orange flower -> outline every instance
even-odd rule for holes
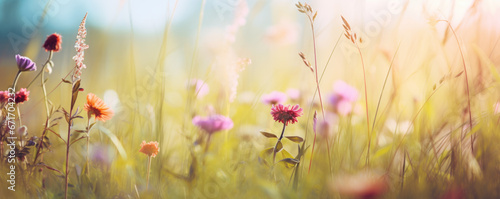
[[[113,116],[113,112],[102,100],[92,93],[87,94],[87,102],[84,106],[85,110],[87,110],[89,115],[95,115],[95,119],[98,120],[104,121],[109,120]]]
[[[142,148],[138,151],[150,156],[155,157],[158,153],[159,151],[158,142],[154,141],[154,142],[152,141],[148,143],[145,142],[147,141],[143,141],[140,146]]]

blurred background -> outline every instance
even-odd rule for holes
[[[49,98],[55,106],[69,107],[70,86],[60,83],[76,64],[71,58],[75,55],[74,44],[79,25],[84,15],[88,13],[86,42],[90,47],[85,52],[82,86],[86,93],[91,92],[104,99],[114,110],[116,117],[102,126],[117,134],[128,153],[136,154],[141,140],[159,140],[162,152],[169,154],[168,162],[182,161],[185,167],[187,151],[175,153],[170,150],[184,144],[178,139],[196,129],[190,125],[190,118],[195,115],[206,115],[211,111],[230,116],[235,123],[234,136],[253,137],[260,129],[269,128],[278,133],[282,125],[272,122],[268,105],[261,103],[261,96],[274,90],[283,92],[297,88],[303,101],[290,101],[286,103],[300,103],[306,115],[318,109],[310,104],[315,88],[314,76],[297,55],[301,51],[314,66],[313,44],[310,24],[305,15],[297,11],[296,1],[286,0],[133,0],[81,1],[59,0],[1,0],[0,5],[0,90],[6,90],[12,82],[17,71],[15,54],[27,55],[41,67],[48,55],[41,47],[46,37],[55,32],[61,34],[63,39],[62,50],[54,54],[53,61],[55,65],[47,83]],[[364,106],[362,66],[358,51],[352,43],[344,37],[341,15],[345,17],[354,31],[364,41],[360,44],[367,75],[369,108],[373,114],[388,69],[394,59],[385,94],[381,99],[384,116],[401,120],[410,120],[416,110],[437,87],[441,89],[430,106],[436,114],[427,117],[430,126],[453,114],[460,115],[464,107],[463,66],[459,45],[463,51],[468,72],[474,113],[480,115],[481,111],[491,108],[500,96],[494,75],[500,63],[500,22],[500,0],[426,0],[422,1],[396,0],[356,0],[352,1],[330,0],[306,0],[318,13],[314,26],[316,39],[318,70],[325,75],[320,85],[325,98],[332,93],[334,81],[343,80],[360,91],[358,105]],[[39,78],[30,88],[30,101],[21,106],[21,111],[29,129],[41,129],[41,118],[45,117]],[[189,93],[188,81],[195,78],[203,80],[210,90],[206,96],[197,98]],[[36,76],[37,72],[22,74],[18,86],[22,89]],[[354,122],[364,120],[363,106],[354,117]],[[289,133],[303,135],[304,130],[291,128]],[[81,94],[77,103],[83,106],[85,99]],[[265,144],[256,142],[254,147],[261,149]],[[448,22],[458,37],[458,44]],[[61,124],[61,132],[67,128]]]
[[[86,43],[91,47],[85,52],[85,62],[88,68],[84,70],[82,83],[84,88],[101,96],[108,90],[107,101],[120,101],[131,109],[138,100],[143,104],[157,104],[155,99],[147,99],[146,93],[153,92],[155,84],[165,85],[165,100],[167,107],[185,109],[187,79],[196,78],[204,80],[212,89],[210,95],[212,99],[224,94],[232,103],[238,94],[243,102],[257,102],[262,94],[274,90],[285,91],[289,88],[296,88],[312,95],[314,76],[308,72],[297,53],[303,51],[313,64],[312,43],[309,23],[304,15],[296,11],[295,1],[283,0],[257,0],[241,1],[237,0],[129,1],[121,0],[97,1],[41,0],[37,1],[1,1],[0,6],[0,64],[1,74],[0,83],[4,88],[11,83],[16,71],[14,55],[19,54],[30,57],[41,66],[48,54],[41,47],[47,35],[56,32],[63,36],[63,50],[54,55],[55,67],[47,82],[49,90],[56,87],[75,64],[71,58],[76,54],[73,47],[79,23],[88,12],[87,26],[88,32]],[[326,93],[332,89],[332,82],[340,79],[362,89],[360,60],[356,50],[343,36],[340,14],[345,17],[364,41],[361,45],[368,73],[371,91],[380,90],[388,66],[398,47],[399,55],[394,64],[394,71],[399,74],[388,81],[405,88],[401,107],[425,96],[425,91],[430,89],[442,77],[453,73],[458,74],[462,67],[457,44],[446,22],[436,20],[448,20],[455,29],[464,50],[466,62],[471,69],[471,81],[483,81],[481,69],[484,64],[477,54],[484,54],[493,63],[499,63],[499,51],[495,50],[499,39],[499,24],[495,21],[499,16],[500,2],[491,0],[475,1],[426,1],[416,2],[391,0],[361,1],[308,1],[319,12],[315,25],[317,41],[319,70],[323,70],[331,56],[322,85]],[[67,98],[60,93],[68,89],[60,86],[51,93],[51,100],[56,103]],[[39,86],[36,82],[32,88],[32,101],[41,102]],[[22,76],[19,86],[27,85],[37,73],[29,73]],[[240,74],[239,66],[228,66],[244,59],[251,62]],[[29,109],[42,109],[41,103],[30,102]],[[379,92],[369,92],[369,98],[375,99]]]

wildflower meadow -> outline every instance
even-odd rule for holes
[[[500,198],[500,2],[495,0],[380,0],[366,1],[310,0],[306,1],[264,0],[70,1],[64,0],[16,1],[0,1],[0,198],[330,198],[363,199],[386,198],[430,198],[451,199],[474,198]]]

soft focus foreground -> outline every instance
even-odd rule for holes
[[[500,84],[500,25],[494,20],[500,18],[500,3],[494,0],[472,1],[320,1],[295,2],[279,0],[204,0],[143,2],[127,1],[82,3],[56,0],[35,7],[6,1],[0,8],[13,18],[0,33],[0,79],[1,131],[0,198],[338,198],[500,198],[500,190]],[[44,14],[23,13],[21,8]]]

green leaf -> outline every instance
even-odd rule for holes
[[[102,132],[109,137],[117,149],[121,157],[125,159],[125,160],[127,159],[127,155],[125,150],[123,146],[117,137],[111,131],[106,128],[102,126],[98,126],[100,131]]]
[[[71,82],[67,80],[63,79],[62,78],[62,82],[66,83],[71,84]]]
[[[282,145],[281,141],[278,141],[275,146],[274,149],[274,153],[278,153],[279,152],[283,149],[283,145]]]
[[[285,163],[285,167],[286,165],[289,169],[290,167],[289,168],[290,164],[292,167],[299,163],[300,161],[296,159],[290,158],[287,158],[280,160],[278,163],[282,162]]]
[[[70,146],[78,141],[82,140],[83,139],[87,138],[87,136],[85,135],[83,136],[82,136],[73,140],[70,144]]]
[[[294,142],[299,143],[303,142],[304,140],[302,137],[298,136],[285,136],[285,138],[289,139],[289,140]]]
[[[374,159],[376,159],[389,152],[392,147],[392,145],[388,145],[376,151],[375,154],[371,157]]]
[[[69,122],[70,117],[68,112],[63,108],[61,110],[67,122],[68,124]]]
[[[295,159],[287,150],[283,149],[281,152],[281,154],[284,160],[285,159]],[[296,164],[291,164],[287,163],[286,162],[285,167],[290,168],[291,168]]]
[[[82,116],[78,115],[75,116],[74,117],[73,115],[72,120],[77,118],[82,119],[84,119]]]
[[[299,161],[302,156],[303,156],[310,146],[308,146],[304,149],[299,146],[301,145],[297,146],[299,147],[299,151],[296,157],[295,158],[295,159],[299,159]]]
[[[274,147],[270,147],[260,152],[259,156],[259,160],[260,158],[264,164],[268,165],[268,164],[266,160],[273,152],[274,151]]]
[[[51,132],[59,138],[65,143],[66,143],[66,140],[63,139],[60,135],[60,134],[50,129],[46,129]]]
[[[281,152],[281,153],[284,159],[285,158],[293,158],[291,159],[295,158],[286,150],[284,148]]]
[[[91,124],[90,124],[87,130],[87,131],[91,131],[89,130],[92,129],[92,127],[97,123],[95,122]]]
[[[271,155],[274,149],[274,147],[270,147],[264,150],[259,154],[262,154],[260,155],[264,157],[270,155]]]
[[[277,136],[271,133],[266,132],[264,131],[260,131],[261,134],[268,138],[279,138]]]
[[[50,170],[57,172],[61,174],[64,174],[62,172],[52,167],[45,165],[47,164],[42,163],[38,163],[37,166],[42,167],[44,167]]]
[[[80,82],[81,80],[79,79],[75,82],[74,82],[72,90],[72,98],[71,107],[74,107],[74,105],[77,99],[79,91],[80,86]]]

